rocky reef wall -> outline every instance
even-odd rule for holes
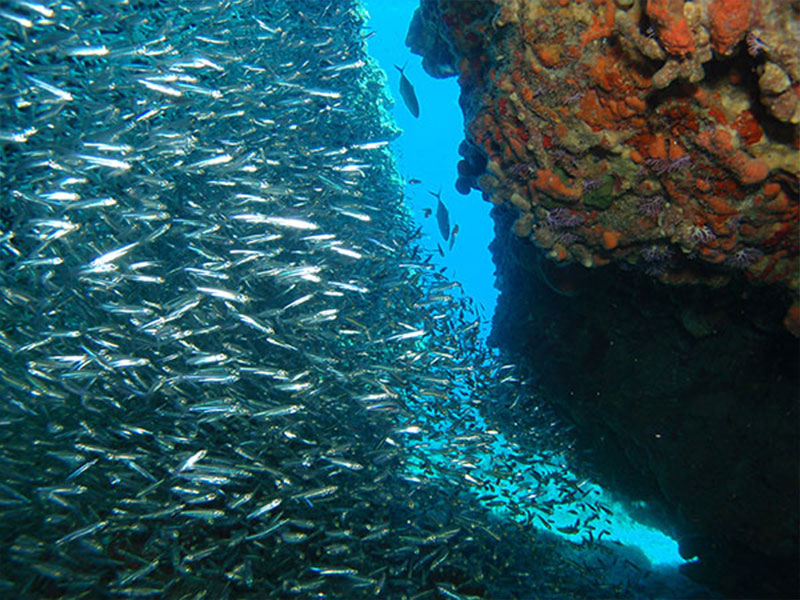
[[[664,503],[685,555],[701,558],[689,568],[731,595],[791,595],[797,591],[798,479],[798,340],[800,335],[798,197],[800,98],[800,3],[772,0],[581,0],[423,0],[409,29],[407,42],[433,77],[459,76],[466,132],[455,186],[461,193],[476,187],[495,205],[496,239],[493,248],[501,294],[492,334],[494,344],[525,357],[541,380],[542,388],[579,427],[599,475],[630,495]]]
[[[797,432],[798,347],[795,339],[779,324],[783,309],[781,294],[766,287],[753,288],[742,282],[711,290],[697,286],[664,286],[641,273],[614,268],[589,269],[576,265],[553,265],[542,250],[512,234],[515,213],[505,206],[494,209],[496,237],[492,247],[501,292],[490,342],[525,359],[536,376],[543,397],[552,400],[561,414],[576,426],[585,463],[582,468],[635,505],[643,501],[650,505],[646,519],[667,514],[656,523],[679,540],[682,556],[700,560],[686,565],[687,573],[732,597],[792,597],[797,587],[796,568],[798,519]]]

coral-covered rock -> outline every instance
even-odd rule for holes
[[[726,56],[732,53],[735,47],[745,36],[749,28],[752,15],[752,0],[711,0],[708,6],[708,16],[712,47],[718,53]]]
[[[794,125],[800,123],[800,14],[795,3],[778,0],[580,0],[421,0],[422,29],[447,46],[448,68],[458,73],[467,142],[486,158],[486,172],[468,175],[494,205],[502,247],[518,255],[506,264],[495,255],[502,295],[493,333],[496,344],[528,354],[550,394],[597,445],[610,438],[670,507],[686,553],[698,548],[703,564],[739,572],[741,557],[792,565],[797,556],[797,427],[779,428],[796,411],[797,353],[796,336],[800,336],[800,204],[800,137]],[[514,303],[524,276],[540,279],[542,293],[556,294],[547,322],[522,313]],[[582,303],[573,269],[584,270],[601,290]],[[593,394],[598,377],[621,394],[618,399]],[[639,309],[634,302],[647,292],[661,299]],[[667,445],[652,437],[656,427],[672,431]],[[509,274],[527,260],[536,261],[526,272]],[[540,324],[536,332],[517,327],[519,322]],[[650,328],[651,310],[664,318]],[[780,368],[762,363],[770,352]],[[706,453],[710,426],[718,428]],[[752,298],[768,299],[768,309]],[[560,378],[576,384],[567,390]],[[779,511],[771,510],[783,493]],[[582,373],[588,363],[598,369]],[[566,284],[557,276],[569,272]],[[637,371],[647,364],[647,377]]]
[[[666,52],[676,55],[683,56],[695,51],[694,35],[690,30],[683,12],[684,0],[647,0],[646,7],[646,14],[657,30],[659,39]]]
[[[522,213],[532,212],[527,206],[549,209],[565,205],[585,218],[571,233],[571,239],[554,251],[555,236],[537,233],[549,223],[535,219],[530,228],[530,240],[566,260],[588,266],[616,263],[645,272],[663,282],[720,284],[737,277],[785,288],[787,309],[800,292],[798,208],[799,132],[780,121],[800,122],[800,70],[796,49],[800,41],[800,15],[777,0],[711,0],[707,2],[660,0],[561,2],[556,0],[492,1],[424,0],[409,33],[410,46],[437,64],[432,73],[458,72],[468,140],[495,168],[491,185],[492,202],[513,205]],[[668,246],[671,256],[654,269],[643,253],[654,243]],[[786,201],[779,212],[770,211],[765,191],[777,187]],[[480,181],[480,174],[458,183],[463,192]],[[658,211],[641,208],[653,197],[661,198]],[[739,261],[741,253],[759,252],[758,260]]]

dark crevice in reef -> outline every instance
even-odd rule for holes
[[[779,290],[733,282],[722,288],[663,285],[640,273],[609,268],[557,267],[529,242],[511,234],[515,213],[500,206],[493,211],[496,237],[492,245],[500,295],[490,343],[521,357],[536,376],[543,396],[550,399],[562,416],[574,424],[586,469],[607,487],[633,501],[647,500],[662,511],[652,519],[679,539],[684,557],[700,559],[684,566],[688,575],[733,597],[793,597],[797,591],[798,471],[798,342],[780,324],[786,300]]]

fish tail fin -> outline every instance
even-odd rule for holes
[[[399,65],[394,65],[397,70],[402,74],[403,74],[405,69],[407,66],[408,61],[406,61],[403,66],[404,67],[397,66]]]

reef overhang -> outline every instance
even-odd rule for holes
[[[699,556],[694,573],[731,594],[783,595],[797,590],[798,516],[797,404],[800,324],[799,138],[800,108],[800,11],[796,3],[761,0],[581,0],[421,0],[406,41],[433,77],[458,76],[466,128],[455,188],[462,194],[476,188],[496,206],[493,251],[500,293],[491,342],[530,361],[546,395],[562,408],[596,455],[594,468],[620,491],[665,504],[686,557]]]

